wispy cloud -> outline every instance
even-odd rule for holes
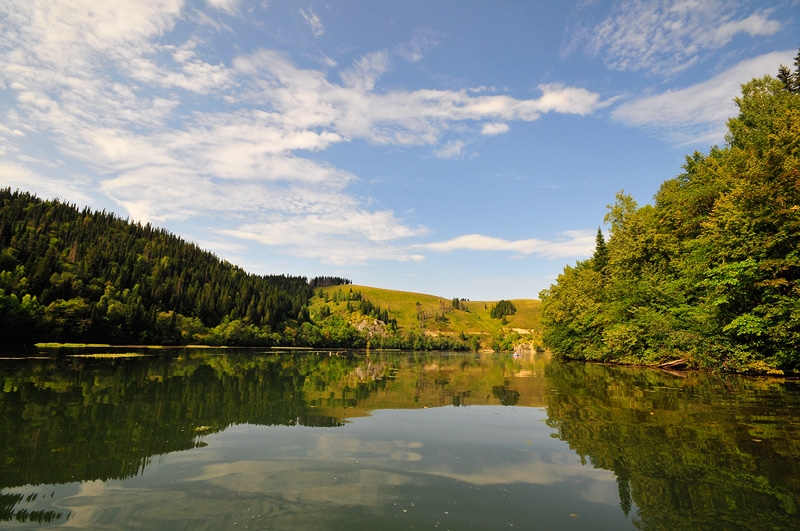
[[[744,61],[704,82],[678,90],[670,91],[657,95],[639,98],[619,105],[612,113],[613,118],[630,126],[643,127],[655,135],[677,144],[699,143],[708,144],[721,143],[724,139],[727,119],[737,114],[733,98],[741,94],[741,84],[749,79],[775,73],[778,65],[782,63],[789,64],[795,52],[787,50],[767,54]]]
[[[385,73],[389,67],[389,60],[387,52],[375,52],[366,55],[358,59],[353,66],[342,72],[341,77],[344,84],[348,87],[361,91],[372,91],[381,75]]]
[[[236,58],[234,67],[250,89],[245,95],[255,104],[266,101],[287,125],[302,127],[328,127],[346,139],[363,138],[377,144],[421,145],[438,143],[441,132],[449,129],[454,122],[511,121],[534,121],[547,112],[586,115],[603,105],[598,94],[585,89],[554,84],[541,84],[542,97],[522,100],[505,95],[489,95],[475,94],[470,90],[425,90],[380,92],[375,89],[379,76],[387,67],[387,57],[379,52],[358,59],[354,65],[343,72],[344,86],[329,82],[323,72],[297,68],[282,54],[268,50],[261,50],[253,54]]]
[[[55,197],[84,204],[90,204],[93,199],[83,191],[89,183],[88,179],[70,177],[65,179],[63,175],[58,178],[49,177],[35,171],[26,166],[12,163],[0,162],[0,178],[1,186],[30,192],[48,197]]]
[[[239,6],[240,0],[205,0],[208,5],[212,7],[220,10],[225,12],[229,14],[235,14],[237,11]]]
[[[505,123],[490,122],[483,125],[481,132],[484,135],[489,136],[493,136],[506,133],[510,130],[510,127]]]
[[[417,62],[423,59],[426,52],[436,46],[438,38],[437,34],[429,28],[418,28],[414,33],[412,37],[408,42],[404,43],[398,47],[397,52],[400,56],[411,62]]]
[[[308,11],[300,9],[300,13],[306,21],[310,26],[315,37],[319,37],[324,34],[325,28],[320,18],[317,13],[315,13],[312,6],[309,6]]]
[[[218,230],[219,234],[243,240],[256,242],[274,247],[289,255],[317,259],[323,263],[335,265],[358,265],[374,260],[418,261],[424,260],[424,255],[392,242],[396,239],[414,236],[428,232],[424,227],[413,229],[400,226],[391,212],[345,211],[341,209],[285,218],[268,223],[242,225],[234,229]],[[347,216],[341,218],[337,213]],[[331,240],[337,245],[330,245]]]
[[[465,147],[465,142],[461,140],[455,140],[446,143],[439,149],[434,152],[437,157],[443,159],[455,158],[461,156]]]
[[[751,13],[741,14],[738,3],[721,0],[637,0],[633,1],[617,1],[610,14],[594,27],[575,30],[576,39],[584,42],[590,54],[601,56],[608,69],[624,71],[647,71],[653,74],[670,75],[680,71],[705,58],[708,53],[721,48],[730,42],[736,35],[745,34],[752,36],[773,35],[781,29],[781,22],[770,18],[770,10],[757,10]]]
[[[66,194],[68,200],[85,202],[95,192],[117,201],[135,220],[160,222],[226,214],[219,233],[272,246],[287,253],[339,262],[374,259],[419,260],[422,255],[395,242],[425,235],[426,228],[413,226],[389,210],[372,207],[369,198],[353,196],[347,189],[358,177],[307,154],[323,151],[336,144],[361,139],[380,145],[426,145],[445,156],[457,156],[464,149],[463,135],[503,133],[511,121],[532,121],[549,112],[585,115],[604,105],[597,94],[585,89],[554,84],[541,85],[539,98],[523,99],[471,90],[380,90],[380,77],[392,67],[386,51],[366,54],[338,73],[340,83],[329,80],[329,71],[297,67],[285,54],[265,49],[238,56],[228,64],[208,60],[201,38],[191,32],[197,13],[186,14],[183,1],[125,0],[109,5],[88,0],[72,2],[13,0],[0,4],[0,81],[15,110],[4,115],[1,132],[7,153],[22,153],[25,134],[48,140],[58,156],[92,170],[94,181],[71,179],[23,158],[0,166],[2,183],[18,183],[48,196]],[[434,39],[423,31],[412,37],[408,59],[414,61]],[[215,0],[209,13],[232,13],[240,8],[237,1]],[[311,8],[303,13],[317,35],[324,29]],[[179,22],[186,27],[172,34]],[[524,244],[516,252],[529,252]]]
[[[449,252],[461,250],[476,251],[508,252],[520,255],[538,255],[548,258],[583,257],[591,254],[595,246],[596,233],[589,231],[568,231],[563,234],[563,240],[551,241],[537,239],[509,240],[477,234],[464,235],[446,241],[415,245],[416,248],[440,252]]]

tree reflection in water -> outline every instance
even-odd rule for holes
[[[546,369],[550,391],[547,396],[548,423],[574,451],[594,465],[614,472],[618,482],[622,510],[627,514],[634,503],[638,508],[636,523],[643,529],[790,529],[800,525],[800,394],[797,382],[791,380],[689,373],[684,379],[653,370],[578,363],[552,363]]]
[[[748,529],[797,527],[800,502],[800,393],[796,380],[689,374],[684,379],[654,370],[555,362],[539,355],[523,359],[489,355],[434,353],[370,353],[227,351],[178,350],[147,357],[111,359],[76,358],[62,355],[49,359],[5,360],[0,367],[4,393],[0,394],[0,459],[0,521],[22,521],[41,524],[67,520],[71,515],[43,502],[58,486],[95,481],[119,481],[137,476],[152,464],[154,457],[205,446],[204,438],[234,425],[303,426],[343,429],[350,419],[370,415],[374,410],[488,405],[546,408],[547,424],[588,465],[611,471],[616,475],[621,510],[641,529],[727,528]]]

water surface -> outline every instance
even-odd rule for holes
[[[39,359],[0,359],[0,453],[0,525],[11,527],[60,527],[122,529],[499,529],[791,529],[800,527],[800,389],[794,380],[679,373],[553,361],[539,354],[516,359],[509,355],[244,351],[195,349],[146,351],[143,357],[82,357],[92,351],[42,351]]]

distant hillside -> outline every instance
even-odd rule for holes
[[[210,343],[262,344],[279,340],[270,334],[285,327],[287,323],[308,320],[306,307],[311,291],[306,277],[252,275],[163,229],[129,222],[109,213],[95,211],[56,201],[46,201],[29,194],[0,188],[0,335],[5,343],[31,343],[37,341],[175,344],[200,339]]]
[[[181,344],[430,350],[509,350],[522,344],[539,345],[539,302],[528,300],[481,302],[444,299],[440,297],[352,285],[349,279],[335,277],[255,276],[164,230],[124,220],[110,213],[83,209],[58,201],[47,201],[7,188],[0,191],[0,345],[45,342],[172,345]]]
[[[439,296],[356,285],[341,285],[316,288],[311,300],[310,311],[312,319],[318,320],[329,314],[345,317],[352,314],[365,301],[375,307],[372,317],[396,323],[397,332],[406,334],[413,333],[433,337],[444,337],[465,340],[468,348],[475,348],[471,338],[477,339],[483,349],[507,350],[518,342],[538,343],[540,332],[539,320],[541,303],[537,300],[527,299],[515,299],[510,301],[516,309],[515,314],[493,319],[490,314],[499,301],[471,301],[447,299]]]

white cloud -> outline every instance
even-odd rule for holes
[[[346,86],[361,91],[372,91],[378,79],[387,70],[389,65],[387,52],[376,52],[367,55],[361,58],[350,68],[344,71],[341,75],[342,80]]]
[[[541,113],[554,112],[583,115],[589,114],[599,107],[603,106],[598,95],[585,89],[572,87],[566,87],[558,83],[538,85],[538,87],[543,93],[542,97],[537,101],[536,105]]]
[[[342,73],[345,86],[329,83],[323,72],[297,68],[279,52],[261,50],[253,54],[236,58],[233,67],[250,86],[247,96],[253,103],[268,104],[281,118],[285,124],[294,127],[327,127],[348,139],[360,137],[377,144],[421,145],[438,143],[441,133],[455,122],[472,121],[532,121],[549,112],[585,115],[604,105],[597,94],[584,89],[553,84],[539,85],[542,95],[539,99],[520,100],[504,95],[473,95],[473,90],[430,90],[378,92],[375,87],[379,77],[387,67],[387,56],[381,52],[362,57],[353,66]]]
[[[324,34],[325,28],[321,21],[320,17],[314,12],[312,6],[309,6],[308,12],[302,9],[299,10],[300,13],[306,21],[310,26],[315,37],[319,37]]]
[[[426,228],[412,226],[392,212],[371,207],[369,198],[355,197],[347,189],[358,177],[308,154],[358,138],[377,144],[434,146],[440,157],[460,156],[466,143],[459,136],[473,127],[485,134],[499,134],[509,130],[508,121],[534,121],[547,112],[586,114],[603,105],[597,93],[556,84],[540,85],[541,97],[524,99],[472,90],[379,90],[380,77],[391,67],[387,52],[368,53],[340,73],[342,83],[330,82],[325,71],[298,67],[282,53],[263,49],[234,59],[230,64],[206,61],[201,39],[191,33],[199,14],[184,15],[184,1],[122,0],[118,2],[10,0],[0,4],[0,83],[14,109],[3,115],[0,133],[8,145],[3,154],[15,153],[17,162],[0,164],[0,179],[47,196],[57,195],[90,204],[90,187],[121,205],[134,220],[155,222],[213,216],[226,220],[218,233],[275,246],[287,253],[340,263],[373,259],[420,260],[422,255],[395,242],[425,234]],[[49,178],[35,169],[39,163],[20,147],[27,136],[45,140],[66,161],[94,170],[93,179]],[[414,62],[434,42],[431,34],[421,31],[413,37],[406,59]],[[509,243],[518,254],[549,253],[546,241],[534,251],[532,241]],[[235,1],[206,1],[214,9],[234,14],[240,4]],[[310,8],[304,15],[314,28],[319,19]],[[201,27],[218,27],[204,18]],[[551,244],[552,249],[565,248],[563,242]],[[172,33],[179,21],[187,27]]]
[[[484,135],[489,136],[493,136],[503,134],[509,131],[510,127],[506,123],[490,122],[483,125],[481,132]]]
[[[227,254],[236,254],[245,252],[247,250],[247,246],[243,243],[239,242],[233,242],[229,240],[209,239],[192,240],[197,246],[212,253]]]
[[[594,28],[576,31],[577,39],[588,40],[588,50],[591,54],[602,56],[607,67],[614,70],[633,71],[645,70],[655,74],[670,75],[685,69],[705,57],[707,53],[725,46],[738,34],[745,33],[751,36],[772,35],[778,32],[781,26],[780,22],[769,18],[770,12],[766,10],[759,10],[745,17],[739,15],[736,3],[719,0],[689,1],[684,0],[637,0],[617,2],[611,14]]]
[[[435,155],[439,158],[445,159],[454,158],[458,157],[462,155],[465,144],[462,140],[456,140],[455,141],[451,141],[442,146],[441,148],[435,151]]]
[[[214,18],[199,10],[194,10],[194,11],[187,13],[187,17],[193,22],[197,24],[199,27],[206,26],[214,29],[217,33],[221,33],[224,31],[232,34],[234,33],[231,27],[220,20]]]
[[[17,164],[0,161],[0,186],[9,187],[13,190],[27,191],[46,198],[56,198],[80,204],[92,204],[92,199],[84,192],[88,179],[65,178],[61,176],[57,178],[50,177],[31,170],[28,166],[22,166]]]
[[[24,132],[18,129],[10,128],[0,123],[0,135],[10,135],[14,137],[21,137],[26,136]],[[5,140],[5,138],[0,137],[1,139]]]
[[[776,73],[779,63],[789,64],[795,52],[788,51],[774,52],[744,61],[704,82],[678,90],[641,98],[619,105],[612,113],[613,118],[627,125],[646,128],[655,134],[677,144],[696,143],[721,143],[724,139],[727,119],[738,114],[733,98],[741,94],[741,84],[753,78]]]
[[[392,212],[362,213],[353,218],[345,220],[324,217],[310,216],[306,218],[294,217],[290,220],[260,225],[245,225],[232,229],[219,230],[220,234],[231,237],[277,247],[287,254],[298,257],[318,259],[323,263],[335,265],[359,265],[374,260],[390,260],[407,262],[424,260],[424,256],[401,246],[389,243],[392,239],[425,233],[424,229],[410,230],[414,234],[404,234],[398,237],[396,228],[391,226],[397,220],[387,219],[393,217]],[[380,229],[373,228],[365,231],[364,222],[369,223],[384,224]],[[381,229],[388,229],[390,234],[382,233]]]
[[[19,34],[13,32],[5,34],[8,39],[22,38],[26,40],[26,46],[34,51],[37,57],[48,62],[50,67],[62,64],[65,69],[87,59],[80,49],[87,47],[98,52],[108,52],[121,44],[138,45],[153,37],[162,35],[173,28],[184,4],[183,0],[118,0],[114,2],[97,2],[93,0],[74,0],[67,2],[50,1],[38,2],[27,0],[7,0],[0,9],[9,15],[7,21],[12,26],[21,19],[25,21]],[[70,57],[70,51],[79,51],[76,56]]]
[[[438,36],[435,32],[428,28],[417,28],[411,39],[406,43],[398,47],[397,53],[409,62],[417,62],[422,60],[426,52],[437,45]]]
[[[417,248],[441,252],[450,252],[459,250],[505,252],[510,252],[522,255],[537,255],[550,258],[578,257],[591,255],[594,249],[596,233],[591,231],[568,231],[563,233],[565,239],[556,241],[549,241],[537,239],[513,240],[513,241],[477,234],[464,235],[446,241],[416,245]]]
[[[214,65],[192,58],[195,54],[189,50],[164,46],[163,51],[173,51],[173,60],[179,65],[178,69],[171,70],[146,57],[139,56],[131,58],[125,73],[134,80],[166,88],[179,88],[200,94],[207,94],[213,91],[228,88],[234,83],[231,72],[222,64]]]
[[[206,0],[206,3],[210,6],[214,8],[225,12],[229,14],[236,14],[240,1],[241,0]]]
[[[772,35],[778,32],[781,26],[779,22],[765,18],[765,13],[754,14],[744,19],[726,23],[720,26],[713,32],[712,41],[719,47],[723,46],[729,42],[739,33],[746,33],[753,37],[761,35]]]

